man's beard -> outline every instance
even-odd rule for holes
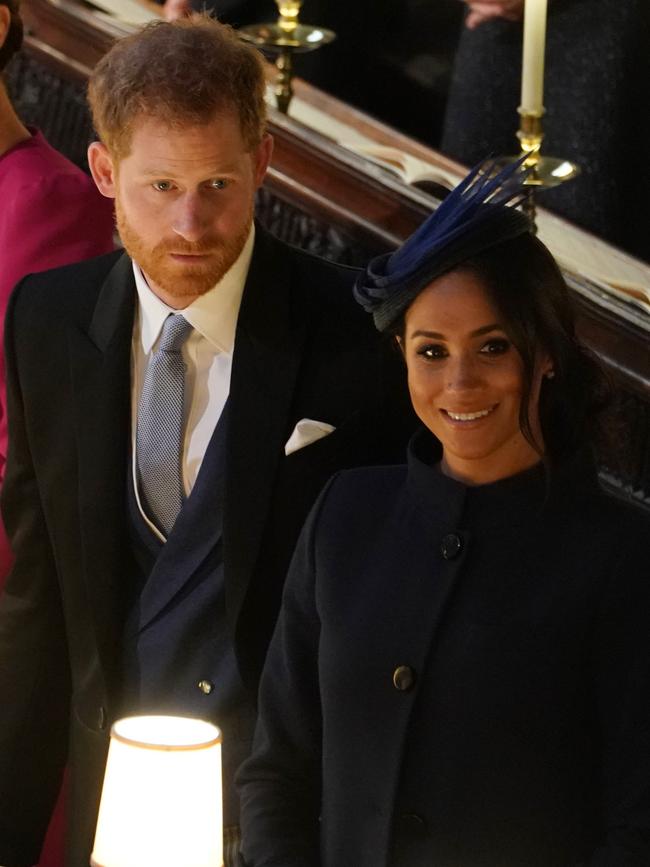
[[[118,197],[115,203],[117,227],[121,241],[129,255],[139,266],[147,278],[171,296],[181,298],[194,297],[205,294],[217,284],[237,260],[248,237],[253,218],[253,207],[252,202],[248,217],[242,225],[241,230],[236,236],[221,240],[210,236],[192,244],[179,236],[169,240],[161,241],[153,247],[149,246],[128,221]],[[199,263],[192,264],[175,261],[170,257],[169,253],[180,254],[207,254],[207,258]]]

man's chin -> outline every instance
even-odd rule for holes
[[[199,268],[193,265],[189,268],[181,263],[172,266],[158,267],[147,267],[146,263],[139,262],[140,266],[150,282],[161,288],[170,297],[184,298],[200,296],[211,290],[222,278],[228,269],[220,265]]]
[[[204,277],[200,278],[196,277],[189,278],[186,276],[172,277],[165,275],[161,277],[157,277],[153,274],[145,272],[149,280],[162,289],[168,296],[181,299],[200,296],[205,294],[211,290],[219,282],[220,276],[213,277]]]

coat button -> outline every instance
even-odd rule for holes
[[[409,666],[401,665],[396,668],[393,674],[392,680],[395,688],[400,691],[408,691],[415,685],[416,679],[415,671]]]
[[[197,683],[199,689],[206,695],[210,695],[213,690],[214,686],[209,680],[202,680]]]
[[[462,541],[460,536],[453,533],[451,533],[444,536],[441,543],[441,553],[445,560],[453,560],[460,552],[462,548]]]

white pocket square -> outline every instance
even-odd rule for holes
[[[335,427],[325,422],[305,418],[300,420],[296,425],[289,439],[286,443],[284,449],[286,457],[287,456],[312,443],[328,435],[334,431]]]

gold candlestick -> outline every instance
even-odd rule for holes
[[[244,39],[258,46],[262,52],[276,57],[275,65],[278,71],[274,88],[278,109],[283,113],[287,114],[293,94],[292,80],[293,76],[293,55],[297,53],[305,53],[316,49],[336,39],[336,35],[333,31],[319,27],[301,24],[298,19],[303,0],[275,0],[279,13],[278,22],[250,25],[239,29],[239,35]]]
[[[517,133],[521,150],[518,156],[500,158],[496,163],[500,167],[520,159],[523,155],[527,156],[522,165],[522,171],[530,171],[524,185],[532,188],[522,208],[534,224],[536,216],[535,190],[553,188],[576,177],[580,171],[579,165],[560,158],[544,156],[540,152],[544,136],[542,119],[544,110],[538,113],[528,111],[519,107],[520,127]]]

